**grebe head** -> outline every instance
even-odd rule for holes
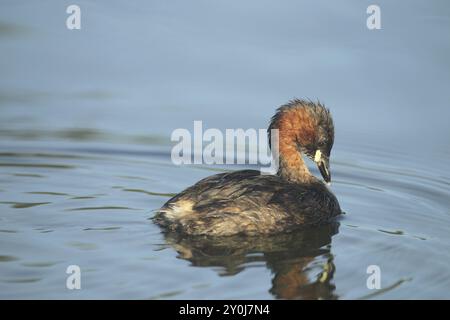
[[[268,131],[269,135],[269,144],[271,137],[271,129],[278,129],[280,165],[279,173],[289,180],[307,180],[309,171],[301,158],[299,152],[304,154],[316,163],[324,180],[328,183],[332,180],[329,165],[329,160],[330,154],[334,141],[334,127],[332,118],[329,110],[319,102],[316,103],[309,101],[294,99],[279,108],[276,113],[272,118]]]

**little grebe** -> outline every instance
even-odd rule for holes
[[[341,210],[337,199],[324,183],[312,175],[303,161],[301,152],[316,163],[325,181],[330,183],[329,158],[334,140],[334,126],[330,112],[320,103],[295,99],[280,107],[272,118],[268,131],[270,140],[271,129],[278,129],[279,143],[279,168],[276,175],[263,175],[258,170],[246,170],[217,174],[201,180],[167,201],[154,217],[154,222],[171,231],[177,231],[191,235],[202,235],[223,236],[237,234],[270,234],[280,232],[289,232],[300,227],[324,224],[340,214]]]

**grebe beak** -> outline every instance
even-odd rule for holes
[[[325,158],[322,158],[320,162],[317,163],[319,170],[321,174],[325,181],[325,182],[330,183],[331,181],[331,176],[329,168],[329,160]]]
[[[329,161],[330,160],[322,158],[320,162],[317,163],[319,170],[321,174],[325,181],[325,182],[330,183],[331,181],[331,176],[329,168]]]
[[[329,184],[331,181],[331,175],[329,165],[329,161],[328,157],[323,154],[322,154],[320,150],[317,150],[315,156],[314,161],[315,161],[322,176],[326,183]]]

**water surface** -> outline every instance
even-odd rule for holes
[[[444,0],[425,4],[419,1],[381,1],[383,30],[368,31],[365,24],[367,1],[351,1],[340,5],[325,1],[285,1],[281,4],[269,1],[198,1],[163,2],[77,1],[82,9],[82,30],[70,31],[65,28],[65,3],[58,2],[3,1],[0,7],[0,218],[0,298],[251,299],[333,299],[450,298],[450,260],[449,105],[450,7]],[[174,166],[170,160],[170,133],[177,128],[193,129],[193,120],[203,120],[205,128],[265,128],[275,108],[294,96],[322,100],[333,112],[337,134],[332,155],[333,190],[347,214],[335,224],[294,234],[251,238],[234,237],[218,240],[197,240],[164,233],[149,219],[167,199],[203,177],[225,170],[238,170],[244,166]],[[82,290],[66,290],[66,267],[75,264],[82,269]],[[366,283],[369,265],[380,266],[382,290],[368,290]]]

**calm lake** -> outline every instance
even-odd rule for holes
[[[369,30],[366,25],[368,1],[248,1],[226,0],[162,1],[75,1],[81,8],[81,30],[67,30],[66,23],[68,2],[2,0],[0,12],[0,298],[125,299],[381,299],[450,298],[450,36],[450,3],[446,1],[376,1],[381,10],[381,30]],[[246,166],[174,165],[171,160],[171,132],[178,128],[192,129],[195,120],[202,120],[204,128],[265,128],[276,107],[295,97],[319,100],[332,110],[337,135],[331,157],[332,189],[346,214],[334,224],[297,233],[266,237],[233,237],[222,239],[192,239],[164,233],[150,220],[155,210],[172,196],[202,178],[220,171],[242,169]],[[81,290],[66,289],[66,268],[74,264],[81,268]],[[368,266],[379,266],[382,289],[368,289]]]

